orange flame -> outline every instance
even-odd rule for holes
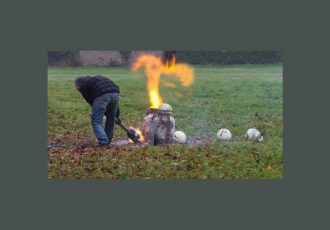
[[[176,64],[175,54],[172,58],[171,66],[169,66],[168,61],[163,65],[161,58],[149,54],[145,54],[138,57],[132,66],[132,70],[136,71],[142,68],[145,70],[147,77],[147,86],[149,95],[150,107],[153,108],[159,108],[163,101],[160,95],[159,90],[160,77],[162,74],[171,76],[178,77],[181,83],[184,87],[188,87],[192,85],[194,76],[194,70],[189,66],[185,64]]]
[[[168,68],[169,68],[169,61],[167,60],[166,59],[165,66],[163,67]]]
[[[140,137],[139,141],[142,143],[146,142],[145,141],[144,137],[141,130],[139,128],[131,127],[130,125],[130,129],[135,131],[139,136]],[[132,143],[134,143],[133,140],[132,141],[129,137],[129,142]]]
[[[172,59],[171,68],[174,68],[176,64],[176,59],[175,54],[173,54]]]
[[[160,82],[165,86],[171,88],[177,88],[177,85],[171,82],[165,81]]]

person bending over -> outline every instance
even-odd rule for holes
[[[111,80],[104,76],[88,76],[84,77],[79,77],[75,80],[75,84],[76,88],[81,94],[84,98],[92,107],[91,124],[94,133],[97,139],[100,146],[104,146],[110,144],[112,140],[114,128],[115,121],[116,117],[119,121],[120,119],[119,100],[120,90],[118,86]],[[103,116],[106,116],[105,126],[103,129]]]

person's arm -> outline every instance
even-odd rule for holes
[[[122,123],[121,122],[120,116],[120,112],[119,105],[117,109],[115,123],[118,124]]]
[[[86,100],[89,105],[90,103],[90,106],[93,106],[93,102],[91,98],[87,96],[83,95],[84,99]]]
[[[94,105],[93,104],[93,100],[90,87],[89,87],[85,85],[84,87],[83,87],[79,90],[83,97],[90,106]]]
[[[118,106],[116,114],[116,117],[119,118],[120,114],[120,110],[119,106]]]

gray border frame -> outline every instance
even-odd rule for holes
[[[93,2],[91,6],[81,2],[58,1],[54,2],[37,1],[32,3],[24,1],[19,5],[13,2],[1,3],[1,24],[6,23],[2,30],[1,71],[2,132],[1,171],[2,182],[1,191],[0,223],[1,229],[20,229],[24,228],[43,229],[93,229],[104,228],[121,229],[125,228],[148,229],[207,229],[211,228],[238,229],[317,229],[329,225],[327,208],[329,203],[328,162],[328,124],[329,110],[325,110],[329,96],[328,58],[327,53],[329,36],[324,32],[329,20],[328,7],[317,1],[312,3],[279,1],[274,2],[256,1],[204,1],[198,4],[192,1],[182,2],[169,0],[165,2],[141,1]],[[283,180],[233,181],[214,180],[204,181],[184,181],[92,180],[47,180],[47,64],[46,55],[48,50],[69,49],[128,49],[150,49],[212,50],[217,49],[252,50],[283,50],[285,55],[284,70],[284,143],[285,169]],[[316,136],[305,135],[308,130]]]

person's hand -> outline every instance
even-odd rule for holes
[[[121,120],[120,117],[116,117],[115,119],[115,123],[119,125],[123,122]]]

